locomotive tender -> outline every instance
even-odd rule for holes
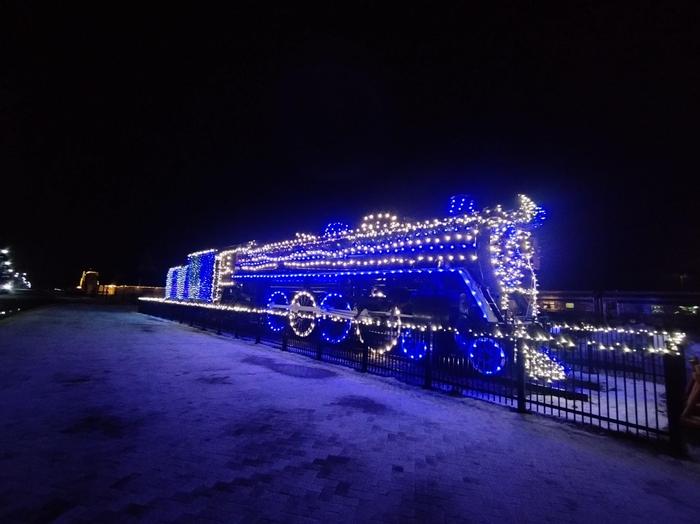
[[[355,336],[373,352],[397,351],[408,358],[421,359],[427,350],[426,339],[411,334],[435,331],[452,331],[456,344],[464,350],[478,373],[497,374],[506,364],[507,358],[494,333],[537,322],[537,282],[532,231],[544,218],[544,211],[525,195],[518,195],[517,206],[510,210],[499,206],[477,210],[469,197],[461,195],[450,198],[447,217],[413,222],[387,212],[368,214],[355,229],[341,223],[330,223],[320,235],[298,233],[294,239],[259,245],[253,241],[226,249],[201,251],[190,254],[186,265],[169,268],[166,284],[166,299],[194,303],[210,303],[237,310],[264,314],[267,329],[277,333],[289,327],[297,338],[309,337],[314,331],[327,343],[339,344]],[[564,378],[564,367],[543,353],[529,354],[530,366],[546,366],[548,377]]]

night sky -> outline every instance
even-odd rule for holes
[[[513,203],[516,193],[525,192],[547,208],[549,220],[538,232],[542,260],[541,281],[545,289],[680,289],[680,274],[687,274],[685,289],[700,289],[697,182],[700,104],[700,14],[691,4],[630,2],[620,8],[584,3],[557,8],[523,9],[520,2],[505,3],[495,10],[419,8],[404,2],[391,9],[354,2],[341,9],[330,2],[323,8],[241,6],[229,13],[192,10],[96,3],[71,8],[21,2],[2,4],[0,19],[0,199],[0,245],[11,245],[17,263],[39,287],[74,287],[83,269],[98,269],[104,282],[162,285],[168,267],[182,262],[189,251],[247,241],[284,239],[297,231],[318,232],[332,219],[355,223],[366,212],[388,209],[417,219],[444,215],[450,194],[471,192],[481,205]]]

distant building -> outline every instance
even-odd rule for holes
[[[607,292],[575,291],[549,291],[541,290],[538,295],[542,314],[556,320],[581,319],[610,322],[621,321],[629,321],[659,324],[673,320],[675,325],[681,323],[688,326],[700,325],[700,293],[664,292]]]
[[[97,294],[99,287],[99,274],[97,271],[89,270],[85,270],[82,274],[79,284],[76,288],[82,290],[85,294],[92,295]]]
[[[99,285],[99,295],[108,296],[133,297],[162,297],[165,291],[164,287],[151,286],[125,285],[107,284],[109,285]]]

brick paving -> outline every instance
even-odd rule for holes
[[[0,522],[627,522],[696,522],[700,511],[700,465],[657,454],[644,446],[586,432],[539,416],[523,415],[476,400],[453,398],[249,343],[201,332],[124,309],[90,306],[56,306],[26,312],[0,322]]]

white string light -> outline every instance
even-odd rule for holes
[[[419,323],[405,320],[411,316],[404,315],[397,309],[393,311],[396,321],[354,317],[349,312],[345,315],[335,314],[319,309],[315,311],[294,312],[282,307],[254,307],[239,305],[220,304],[197,302],[187,302],[151,297],[139,297],[141,301],[161,303],[241,313],[276,315],[289,318],[293,315],[304,315],[304,318],[325,319],[338,322],[350,322],[356,326],[363,324],[394,329],[398,327],[423,332],[450,332],[456,334],[462,332],[472,337],[490,337],[513,341],[526,341],[545,344],[564,349],[571,349],[577,346],[572,338],[559,334],[555,335],[547,332],[535,325],[521,325],[510,334],[504,334],[497,325],[490,330],[482,330],[467,328],[461,331],[453,327],[439,324]],[[605,346],[592,341],[586,342],[598,350],[621,350],[625,352],[649,352],[661,354],[679,354],[678,346],[683,340],[686,334],[678,332],[639,330],[617,330],[617,328],[597,327],[598,332],[615,332],[640,335],[645,334],[653,338],[648,345],[633,347],[625,344]],[[567,325],[568,329],[575,331],[591,331],[594,326],[587,325],[573,326]]]
[[[294,296],[291,302],[289,315],[290,325],[294,333],[301,338],[303,338],[311,334],[316,325],[315,321],[316,317],[313,312],[305,311],[310,308],[316,309],[316,302],[314,296],[310,293],[306,291],[299,291]],[[309,321],[305,329],[300,328],[304,325],[304,321]]]

